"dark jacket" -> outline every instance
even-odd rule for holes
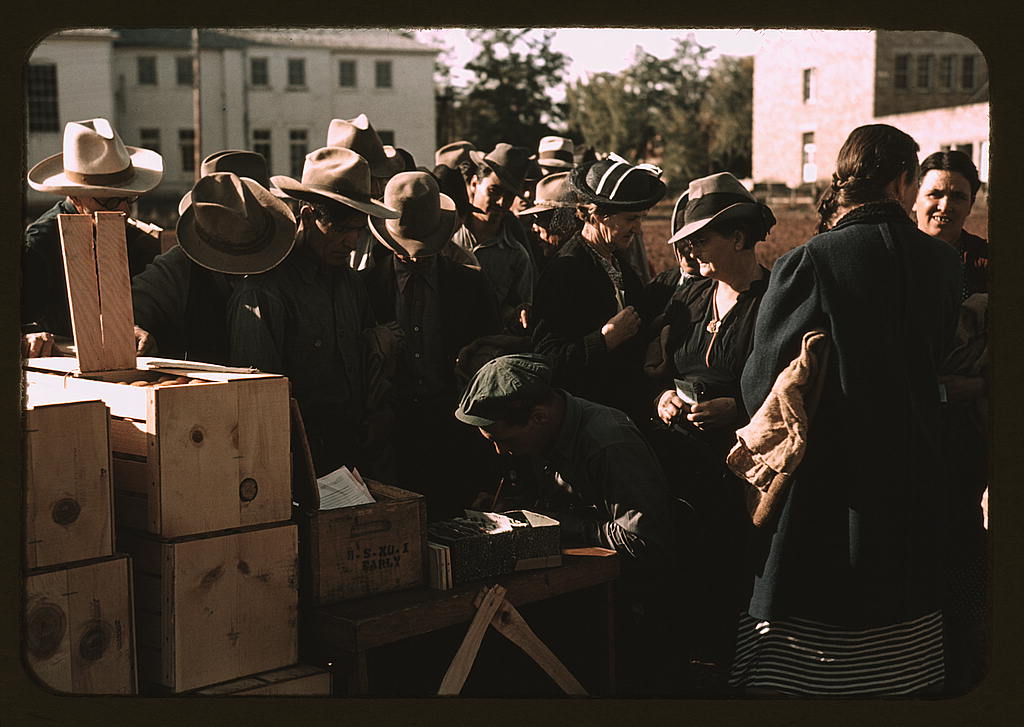
[[[869,626],[895,623],[938,609],[944,526],[937,373],[953,338],[960,296],[960,266],[954,248],[919,231],[896,203],[878,203],[855,209],[830,229],[777,260],[757,318],[752,352],[740,381],[747,410],[754,413],[765,399],[778,373],[796,356],[803,333],[821,326],[831,335],[833,348],[820,401],[810,432],[805,458],[796,473],[775,532],[766,538],[764,560],[756,576],[749,611],[754,618],[803,617],[837,625]],[[883,232],[889,230],[895,253],[890,253]]]
[[[444,356],[448,364],[443,373],[444,379],[454,396],[456,381],[454,371],[455,361],[460,349],[478,337],[498,333],[501,327],[495,295],[487,280],[481,272],[452,261],[445,256],[437,255],[438,285],[440,290]],[[372,268],[361,273],[369,298],[370,308],[378,323],[397,321],[396,306],[396,280],[393,255],[380,261]]]
[[[975,293],[988,293],[988,286],[989,246],[987,240],[963,230],[956,243],[956,247],[960,254],[963,270],[963,295],[964,299]]]
[[[58,215],[79,213],[67,198],[61,200],[26,228],[22,260],[22,324],[34,324],[32,330],[51,332],[56,335],[72,336],[72,328],[58,221]],[[143,271],[159,252],[159,241],[131,225],[126,225],[126,238],[129,274],[133,276]]]
[[[535,291],[532,315],[532,333],[535,350],[547,356],[553,367],[555,385],[564,388],[574,395],[621,409],[632,414],[647,406],[646,391],[642,377],[642,365],[645,349],[643,332],[611,352],[607,348],[600,328],[618,312],[614,286],[581,235],[577,234],[564,244],[555,258],[548,263]],[[642,283],[628,263],[620,262],[626,306],[633,305],[642,313]]]

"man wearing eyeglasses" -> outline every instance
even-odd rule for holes
[[[227,307],[231,363],[287,376],[302,415],[317,476],[328,474],[343,465],[358,467],[373,477],[376,448],[383,446],[382,427],[370,396],[366,331],[376,324],[362,279],[348,266],[349,256],[366,231],[368,217],[398,218],[398,213],[371,198],[370,167],[364,158],[348,148],[324,147],[307,155],[301,181],[278,175],[270,180],[282,193],[300,201],[294,250],[278,266],[267,272],[241,279]]]
[[[130,275],[140,273],[159,252],[159,241],[150,231],[160,229],[132,218],[133,206],[141,195],[158,185],[163,176],[162,157],[154,151],[124,145],[116,131],[106,119],[97,118],[66,124],[62,151],[39,162],[28,172],[28,183],[35,190],[65,197],[26,228],[22,264],[22,319],[26,356],[50,356],[54,335],[71,337],[72,330],[58,220],[60,214],[91,214],[102,211],[121,212],[126,215],[126,241]]]

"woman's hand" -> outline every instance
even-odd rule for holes
[[[686,419],[701,429],[719,429],[734,424],[737,418],[737,404],[735,399],[731,397],[720,397],[697,403],[691,407]]]
[[[633,337],[639,332],[641,325],[641,319],[633,306],[627,306],[613,316],[602,328],[601,332],[604,337],[607,350],[613,350]]]
[[[688,407],[679,397],[674,389],[670,389],[663,392],[659,398],[657,406],[657,415],[666,425],[671,424],[674,418],[681,413],[688,411]]]

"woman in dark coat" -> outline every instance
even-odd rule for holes
[[[674,295],[665,316],[665,348],[656,407],[658,419],[672,429],[651,435],[671,483],[695,509],[702,543],[700,560],[693,564],[700,592],[694,637],[695,654],[701,663],[728,664],[734,641],[736,617],[744,605],[744,547],[750,523],[745,510],[743,483],[725,471],[724,460],[735,439],[735,430],[748,421],[740,393],[740,377],[752,345],[755,319],[770,275],[755,259],[754,243],[764,239],[776,221],[770,209],[756,200],[730,173],[720,173],[692,181],[677,207],[682,207],[682,224],[669,242],[686,245],[688,254],[699,264],[700,277]]]
[[[954,249],[919,231],[908,216],[917,190],[917,142],[887,124],[855,128],[840,151],[832,184],[838,206],[833,226],[777,260],[758,315],[753,349],[741,379],[745,409],[753,414],[764,401],[779,373],[798,355],[803,334],[814,329],[826,330],[833,346],[803,459],[795,472],[775,530],[766,534],[747,613],[740,624],[731,683],[749,690],[818,695],[906,695],[937,689],[943,678],[941,602],[944,480],[940,446],[938,370],[953,338],[959,301],[960,269]]]
[[[638,335],[643,323],[638,312],[643,292],[642,282],[624,257],[648,210],[666,194],[657,169],[648,165],[635,166],[613,155],[607,159],[575,168],[568,183],[580,202],[578,211],[584,223],[582,230],[563,244],[557,256],[547,264],[534,294],[531,324],[535,350],[547,356],[554,370],[554,384],[586,399],[612,406],[635,416],[644,410],[644,382],[642,376],[644,338]]]

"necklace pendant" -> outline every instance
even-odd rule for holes
[[[712,334],[716,334],[719,330],[721,323],[719,319],[716,318],[711,320],[708,324],[706,328],[707,331]]]

